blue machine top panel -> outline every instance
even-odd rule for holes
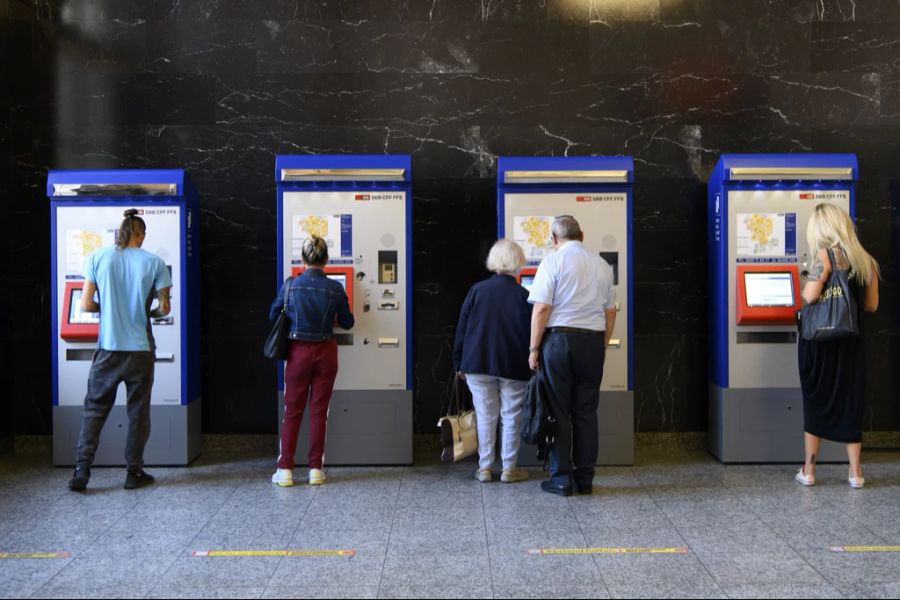
[[[109,170],[50,170],[47,180],[47,196],[52,199],[74,200],[104,197],[160,196],[167,197],[177,197],[185,195],[185,185],[190,186],[188,177],[183,169],[111,169]],[[138,186],[142,184],[153,186],[156,191],[143,194],[137,191],[125,191],[115,186]],[[90,186],[74,193],[58,193],[58,186],[71,188],[71,186]],[[163,184],[173,185],[174,193],[163,191]],[[108,190],[101,189],[109,186]]]
[[[627,182],[631,184],[634,180],[634,171],[633,158],[629,156],[617,156],[613,157],[601,156],[580,156],[576,157],[498,157],[498,184],[504,185],[507,171],[570,171],[593,170],[622,170],[627,172]]]
[[[382,154],[312,154],[308,155],[276,155],[275,168],[275,179],[277,183],[292,183],[288,180],[283,180],[282,175],[283,170],[311,169],[320,170],[352,170],[393,169],[401,169],[402,173],[396,181],[411,182],[411,155],[407,154],[398,155]],[[342,176],[333,180],[354,181],[372,181],[377,179],[369,178],[364,175]],[[327,180],[327,176],[323,176],[320,180]]]
[[[859,173],[857,159],[855,154],[801,153],[797,154],[725,154],[721,156],[713,172],[710,180],[732,181],[732,169],[739,168],[780,168],[799,169],[846,168],[851,169],[852,173],[849,177],[840,180],[857,181]],[[799,179],[789,175],[779,176],[779,180],[794,180]],[[804,180],[817,178],[813,176],[798,178]]]

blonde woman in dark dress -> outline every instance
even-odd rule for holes
[[[860,337],[826,342],[811,342],[800,339],[798,352],[800,377],[804,404],[804,434],[806,461],[794,479],[805,487],[815,485],[815,467],[821,439],[845,443],[850,463],[848,481],[852,488],[861,489],[865,483],[861,467],[862,431],[863,426],[865,365]],[[808,224],[807,237],[814,259],[803,293],[804,300],[809,304],[817,302],[832,271],[828,250],[833,250],[836,269],[846,271],[859,308],[868,312],[876,312],[879,300],[879,265],[860,243],[853,223],[844,209],[828,204],[819,204]]]

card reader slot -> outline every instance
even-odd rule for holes
[[[399,347],[400,343],[399,338],[391,338],[385,337],[387,338],[378,338],[378,347],[390,347],[395,348]]]
[[[621,348],[621,339],[620,339],[612,338],[614,339],[610,339],[608,346],[610,348],[618,349]]]

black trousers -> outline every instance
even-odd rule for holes
[[[544,337],[541,354],[541,367],[544,373],[551,409],[557,420],[556,443],[550,454],[550,468],[551,480],[554,484],[569,487],[576,483],[580,486],[590,486],[593,479],[598,450],[598,433],[597,412],[599,400],[599,391],[602,380],[605,354],[605,337],[603,333],[595,334],[548,332]]]

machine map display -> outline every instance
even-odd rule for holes
[[[313,214],[295,214],[292,218],[292,257],[296,260],[300,260],[303,241],[312,236],[320,237],[326,240],[331,257],[352,256],[351,244],[352,220],[352,215],[332,214],[323,215]]]
[[[554,220],[554,216],[527,216],[527,217],[514,217],[514,241],[523,248],[527,261],[540,260],[552,252],[553,248],[550,240],[551,226]]]
[[[85,259],[95,251],[115,243],[115,230],[95,231],[84,229],[68,229],[66,233],[66,278],[78,277],[83,277]]]
[[[787,240],[788,226],[787,214],[781,213],[742,213],[737,215],[736,239],[737,243],[736,249],[738,256],[784,256],[789,253]]]

